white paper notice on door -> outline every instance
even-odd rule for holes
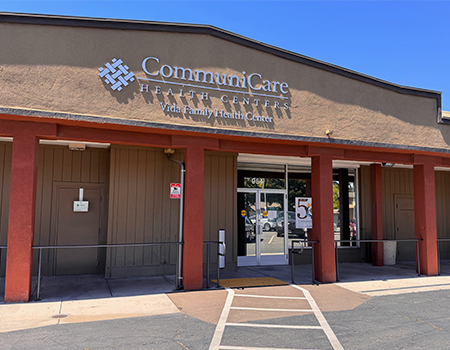
[[[90,201],[74,201],[73,210],[75,212],[88,212],[89,202]]]

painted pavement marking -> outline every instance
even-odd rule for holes
[[[329,325],[319,308],[309,292],[309,291],[296,285],[291,284],[291,286],[300,290],[303,292],[313,310],[316,317],[323,329],[332,346],[336,350],[344,350],[344,349]]]
[[[220,349],[227,350],[274,350],[274,348],[270,348],[252,347],[234,346],[221,346]],[[301,349],[283,348],[276,348],[276,350],[316,350],[314,349]]]
[[[228,294],[212,340],[210,345],[209,350],[273,350],[307,350],[305,349],[264,348],[259,347],[233,346],[221,345],[223,335],[226,326],[233,327],[277,328],[311,330],[322,330],[325,334],[334,350],[343,350],[342,346],[323,315],[309,291],[296,285],[291,284],[292,287],[301,291],[305,297],[285,297],[267,296],[240,294],[235,294],[232,289],[226,288]],[[242,323],[227,323],[230,310],[239,310],[274,311],[280,311],[309,312],[313,313],[318,321],[320,326],[302,326],[290,325],[268,324]],[[231,307],[234,297],[266,298],[277,299],[282,299],[307,300],[311,308],[307,310],[303,309],[270,309],[260,308],[238,307]]]
[[[269,324],[239,323],[228,323],[225,325],[229,326],[248,327],[269,328],[273,328],[294,329],[317,329],[321,330],[323,328],[320,326],[303,326],[287,325]]]
[[[313,312],[313,310],[307,309],[283,309],[265,308],[261,308],[243,307],[231,307],[232,310],[242,310],[261,311],[266,311],[285,312],[300,312],[309,313]]]
[[[287,297],[279,296],[281,297],[275,296],[269,296],[257,295],[239,294],[235,294],[234,297],[244,297],[261,298],[265,298],[280,299],[284,299],[303,300],[307,300],[307,298],[305,297]]]
[[[226,288],[226,289],[228,293],[226,301],[217,325],[216,328],[212,341],[210,345],[209,350],[218,350],[220,345],[221,340],[223,335],[226,323],[231,307],[234,295],[235,294],[233,290],[229,288]]]

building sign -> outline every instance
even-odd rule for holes
[[[135,80],[133,72],[130,72],[128,66],[122,65],[123,61],[120,59],[113,58],[110,64],[108,61],[103,68],[102,66],[99,70],[99,76],[104,79],[104,82],[111,85],[111,89],[114,90],[121,91],[123,87],[129,86],[129,82],[133,82]]]
[[[121,59],[114,58],[99,69],[99,76],[110,89],[117,92],[122,91],[136,80],[139,84],[139,90],[148,101],[158,104],[164,114],[171,116],[182,116],[209,122],[216,119],[226,123],[226,121],[233,121],[242,126],[257,126],[266,127],[275,123],[276,116],[280,117],[290,109],[289,83],[267,78],[257,72],[248,73],[244,71],[238,74],[228,74],[199,69],[164,64],[158,57],[149,56],[142,60],[141,67],[146,76],[136,76]],[[148,100],[145,96],[153,95]],[[213,99],[216,105],[212,105]]]
[[[173,198],[177,199],[181,198],[181,184],[177,183],[171,183],[170,186],[170,196],[171,200]]]
[[[297,228],[301,228],[312,229],[312,198],[308,197],[296,197],[295,200],[296,227]]]

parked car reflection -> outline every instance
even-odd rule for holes
[[[296,224],[295,213],[290,211],[288,213],[288,234],[291,235],[295,236],[299,238],[306,238],[305,229],[301,228],[296,228]],[[284,212],[280,212],[278,216],[277,221],[277,226],[276,228],[278,237],[284,236]]]
[[[274,218],[269,218],[261,217],[260,221],[260,225],[261,225],[264,231],[271,231],[276,229],[277,225],[276,219]],[[254,224],[256,224],[256,217],[257,216],[253,215],[249,217],[249,220]]]
[[[245,226],[246,238],[247,242],[254,242],[256,237],[255,230],[255,224],[253,224],[251,220],[247,217],[245,217]]]

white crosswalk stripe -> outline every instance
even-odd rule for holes
[[[239,323],[227,323],[226,326],[230,326],[249,327],[270,328],[275,328],[296,329],[322,329],[322,327],[320,326],[303,326],[287,325],[269,324]]]
[[[223,350],[272,350],[275,348],[269,348],[255,347],[251,347],[233,346],[220,346],[220,349]],[[315,349],[301,349],[283,348],[276,348],[276,350],[317,350]]]
[[[248,297],[255,298],[274,299],[284,299],[301,300],[305,300],[308,298],[304,297],[293,297],[275,296],[269,296],[255,295],[239,294],[235,294],[234,297]]]
[[[305,312],[303,313],[313,312],[313,310],[303,309],[281,309],[265,308],[261,308],[241,307],[231,307],[231,309],[240,310],[244,310],[261,311],[265,311],[284,312]]]
[[[343,350],[342,346],[323,315],[309,291],[296,285],[290,286],[302,292],[304,297],[269,296],[244,294],[236,294],[232,289],[226,288],[228,295],[213,337],[209,350],[274,350],[307,350],[305,349],[299,349],[269,348],[221,345],[222,337],[226,327],[247,327],[280,329],[278,328],[305,330],[318,330],[324,332],[334,350]],[[310,313],[314,314],[320,326],[296,325],[291,325],[247,323],[237,323],[227,322],[229,316],[230,310],[251,311],[278,312],[291,312]],[[305,300],[310,304],[311,309],[295,309],[273,308],[263,308],[239,306],[231,306],[235,297],[241,300],[247,298],[261,298],[287,300],[291,300],[294,302],[297,300]]]

